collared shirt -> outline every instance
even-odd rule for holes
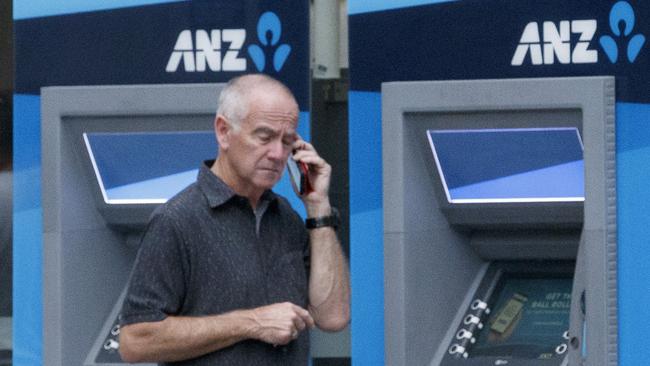
[[[238,195],[210,170],[208,165],[202,165],[196,182],[158,208],[153,214],[142,240],[121,314],[121,324],[159,321],[170,315],[189,316],[216,315],[239,309],[247,309],[287,301],[306,308],[308,303],[309,238],[301,218],[290,206],[287,200],[269,190],[263,194],[256,213],[252,208],[247,198]],[[298,339],[283,347],[276,347],[256,340],[247,340],[195,359],[171,364],[180,365],[306,365],[308,360],[309,338],[308,332],[302,332]]]

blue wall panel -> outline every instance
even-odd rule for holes
[[[382,167],[381,160],[381,94],[373,92],[349,92],[349,114],[350,126],[349,130],[350,202],[350,258],[352,289],[352,302],[351,306],[352,318],[351,328],[352,340],[352,365],[359,366],[384,364],[384,336],[383,257]]]
[[[40,97],[31,95],[14,95],[13,107],[14,121],[13,137],[14,145],[13,168],[14,175],[13,188],[14,215],[13,236],[13,290],[13,364],[17,366],[37,366],[42,365],[42,230],[40,140]]]
[[[647,333],[644,327],[639,324],[650,324],[650,312],[647,306],[639,306],[639,304],[650,304],[650,292],[648,284],[650,277],[649,254],[647,244],[650,233],[650,191],[647,186],[650,181],[650,105],[644,104],[618,103],[616,111],[617,127],[617,173],[618,239],[619,249],[618,253],[619,275],[619,360],[621,366],[633,366],[646,364],[650,354],[647,345]]]
[[[114,9],[119,8],[174,2],[187,0],[60,0],[56,1],[48,0],[13,0],[13,17],[15,20],[39,17],[59,15],[74,13]]]
[[[395,9],[429,4],[453,1],[455,0],[349,0],[348,5],[348,14],[352,15],[362,13],[378,11]]]

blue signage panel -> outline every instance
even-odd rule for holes
[[[301,110],[308,110],[309,82],[309,2],[257,0],[237,1],[216,0],[166,3],[153,6],[142,6],[56,16],[24,19],[15,22],[16,92],[37,95],[41,86],[84,85],[224,82],[237,75],[256,72],[266,73],[288,84],[296,96]]]
[[[471,79],[603,75],[617,75],[617,99],[630,102],[650,102],[650,94],[647,87],[650,83],[650,45],[647,39],[650,35],[650,5],[646,2],[596,2],[585,0],[530,2],[498,0],[450,2],[359,14],[350,17],[350,47],[351,89],[359,91],[379,91],[382,81]]]

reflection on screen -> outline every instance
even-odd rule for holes
[[[450,203],[514,202],[561,202],[584,201],[584,177],[582,141],[576,128],[540,128],[534,129],[436,130],[429,130],[427,134],[438,171],[442,180],[447,198]]]
[[[496,296],[491,306],[492,311],[486,324],[479,334],[475,344],[470,348],[469,357],[489,356],[494,357],[509,357],[529,359],[546,359],[555,357],[564,348],[560,347],[566,340],[562,337],[569,328],[569,322],[572,282],[572,278],[516,278],[510,277],[502,280],[498,287]]]
[[[202,161],[216,156],[217,146],[214,131],[178,131],[176,132],[140,132],[118,133],[84,133],[83,135],[104,200],[108,204],[126,204],[163,203],[196,180],[198,169]]]

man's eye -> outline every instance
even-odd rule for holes
[[[271,135],[269,134],[264,133],[260,133],[259,135],[258,133],[258,137],[261,141],[266,142],[270,141],[271,139]]]

